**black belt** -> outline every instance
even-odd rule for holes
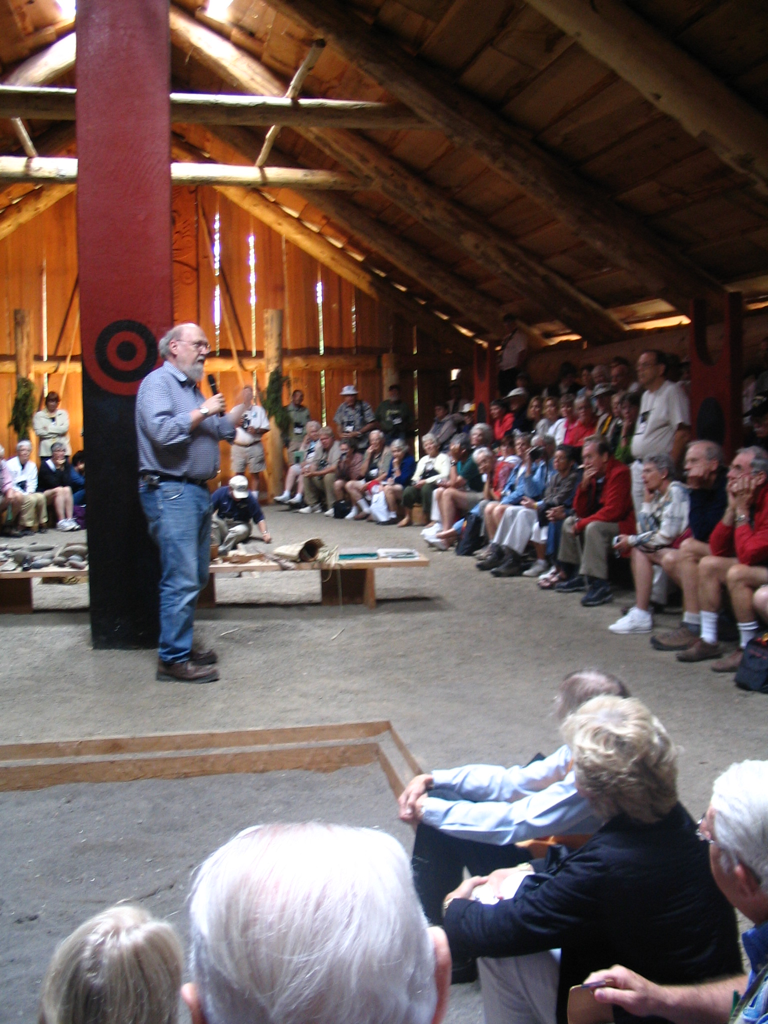
[[[141,480],[154,479],[163,482],[185,483],[197,486],[202,488],[208,491],[208,481],[201,479],[195,479],[187,477],[178,477],[166,474],[142,473]]]

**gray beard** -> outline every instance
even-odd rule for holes
[[[204,372],[204,366],[196,363],[187,371],[187,376],[196,383],[199,383],[202,379]]]

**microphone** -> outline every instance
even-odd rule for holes
[[[206,376],[213,395],[217,395],[219,393],[219,389],[214,374],[210,373]]]

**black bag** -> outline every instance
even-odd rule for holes
[[[467,556],[471,555],[481,547],[482,543],[483,517],[475,513],[469,513],[466,518],[464,529],[458,542],[456,550],[457,555],[463,555]]]
[[[334,519],[343,519],[351,512],[352,506],[350,502],[342,499],[335,502],[333,506],[334,514]]]
[[[754,691],[768,694],[768,632],[750,641],[745,649],[735,677],[736,685],[743,690]]]

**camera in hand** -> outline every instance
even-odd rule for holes
[[[537,446],[530,449],[530,456],[532,461],[533,461],[545,458],[546,454],[545,448],[542,446]]]

